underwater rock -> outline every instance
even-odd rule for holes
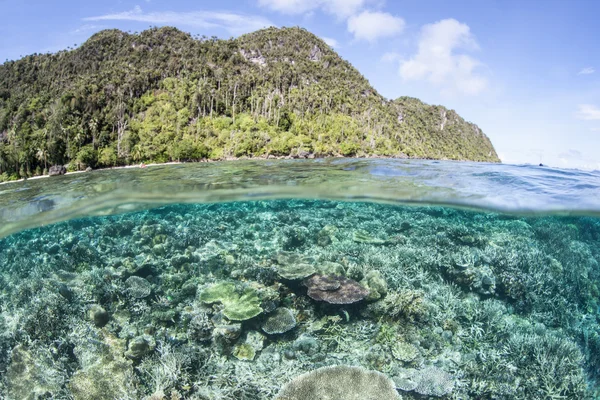
[[[358,230],[353,233],[353,237],[352,238],[354,242],[375,245],[383,245],[388,244],[388,241],[382,239],[376,238],[372,236],[367,232],[363,230]]]
[[[380,372],[367,370],[360,367],[339,365],[335,366],[323,367],[299,376],[284,386],[274,400],[304,400],[327,399],[362,400],[368,399],[387,400],[397,400],[401,399],[394,386],[393,382],[386,376]]]
[[[88,313],[89,317],[96,327],[101,328],[107,324],[109,320],[109,314],[104,308],[97,304],[94,304],[90,306]]]
[[[360,284],[369,290],[369,294],[366,298],[367,301],[375,301],[380,299],[386,296],[387,292],[387,284],[380,271],[376,270],[370,270],[360,282]]]
[[[357,302],[368,296],[369,291],[354,280],[340,276],[329,276],[316,274],[302,281],[308,289],[307,295],[311,298],[318,301],[323,301],[332,304],[349,304]]]
[[[270,334],[279,334],[284,333],[292,329],[296,326],[296,320],[291,310],[287,308],[283,307],[279,307],[272,312],[267,318],[263,324],[262,329],[265,333]]]
[[[136,299],[141,299],[146,297],[150,295],[152,291],[152,285],[145,279],[138,276],[131,276],[124,282],[127,287],[127,293],[132,297]]]
[[[214,285],[203,290],[199,297],[199,300],[207,304],[220,303],[223,305],[223,313],[229,320],[238,321],[242,321],[247,320],[260,314],[264,311],[260,306],[260,300],[257,291],[250,287],[246,287],[241,294],[237,294],[234,283],[223,282]]]

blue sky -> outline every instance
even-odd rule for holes
[[[95,32],[107,28],[140,31],[152,25],[172,25],[188,32],[228,38],[266,26],[302,26],[323,38],[356,67],[380,93],[389,98],[406,95],[419,98],[428,103],[445,105],[481,127],[491,139],[503,161],[510,163],[543,163],[553,166],[571,168],[600,169],[600,52],[598,47],[600,3],[593,0],[501,0],[401,0],[245,0],[233,1],[169,0],[105,0],[101,2],[20,0],[0,0],[2,23],[0,27],[0,62],[36,52],[57,51],[83,42]]]

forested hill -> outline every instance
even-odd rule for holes
[[[191,36],[174,28],[154,28],[138,34],[130,34],[117,30],[100,31],[79,47],[52,54],[36,54],[0,65],[0,179],[39,174],[52,164],[68,164],[71,169],[112,166],[140,162],[275,155],[356,156],[384,156],[499,161],[490,141],[477,126],[466,122],[454,112],[438,106],[429,106],[415,99],[405,98],[389,101],[377,93],[360,73],[316,36],[301,28],[265,29],[230,40]]]

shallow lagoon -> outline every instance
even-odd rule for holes
[[[289,164],[296,175],[277,166],[271,175],[257,175],[259,168],[243,166],[248,173],[227,181],[217,167],[204,167],[216,177],[212,187],[198,185],[210,178],[187,172],[190,181],[164,179],[182,172],[159,168],[155,172],[121,171],[120,190],[158,173],[175,200],[183,193],[189,203],[151,206],[168,202],[168,193],[154,189],[152,203],[140,201],[151,192],[138,190],[131,199],[99,207],[114,190],[114,180],[103,171],[62,178],[62,191],[36,189],[40,181],[5,186],[5,219],[17,232],[0,240],[0,391],[7,399],[110,399],[312,399],[324,394],[301,387],[317,382],[336,398],[357,399],[485,398],[498,399],[595,398],[600,364],[600,328],[598,324],[600,219],[585,211],[598,199],[577,198],[577,185],[588,184],[580,192],[597,190],[594,174],[525,169],[517,179],[501,166],[480,167],[470,186],[455,174],[457,168],[472,168],[468,163],[349,161],[334,172],[335,179],[310,173],[311,164]],[[294,187],[316,199],[269,200],[199,203],[194,196],[219,193],[226,200],[233,189],[238,197],[277,197],[281,186]],[[510,199],[521,199],[520,208],[540,211],[536,216],[428,205],[436,196],[441,202],[510,208]],[[413,205],[355,201],[361,190],[367,200],[412,201]],[[52,206],[31,212],[31,204],[52,198]],[[330,201],[313,184],[331,183]],[[349,382],[373,382],[382,381],[378,391],[365,385],[352,386]],[[545,184],[563,174],[563,185]],[[68,220],[37,228],[45,220]],[[104,179],[104,185],[90,185],[92,179]],[[511,193],[498,193],[509,184]]]

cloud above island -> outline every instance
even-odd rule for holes
[[[595,69],[592,67],[586,67],[582,69],[578,72],[578,75],[587,75],[595,73]]]
[[[576,113],[576,117],[581,120],[600,120],[600,108],[594,105],[588,104],[580,104]]]
[[[328,45],[333,48],[335,48],[339,47],[339,44],[337,40],[329,37],[321,37],[322,40]]]
[[[158,12],[144,12],[140,6],[136,6],[133,10],[116,13],[84,18],[83,21],[128,21],[143,22],[160,25],[183,25],[202,29],[217,28],[223,29],[234,35],[241,34],[276,25],[264,17],[253,15],[246,15],[227,12],[201,11],[177,12],[164,11]]]
[[[400,34],[403,30],[405,26],[405,22],[402,18],[393,16],[392,14],[381,12],[363,11],[362,13],[353,16],[348,19],[347,25],[348,31],[352,33],[357,40],[364,40],[373,42],[381,38],[394,36]]]
[[[407,81],[426,81],[438,87],[445,93],[460,93],[468,95],[478,95],[488,87],[488,81],[479,71],[483,64],[477,59],[465,53],[469,51],[475,51],[480,48],[471,32],[469,26],[454,19],[446,19],[435,23],[424,25],[419,38],[417,53],[408,60],[401,63],[400,68],[400,76]]]
[[[368,0],[282,0],[258,0],[258,5],[271,10],[285,14],[303,14],[319,10],[335,16],[341,19],[347,18],[361,10],[368,2]]]

